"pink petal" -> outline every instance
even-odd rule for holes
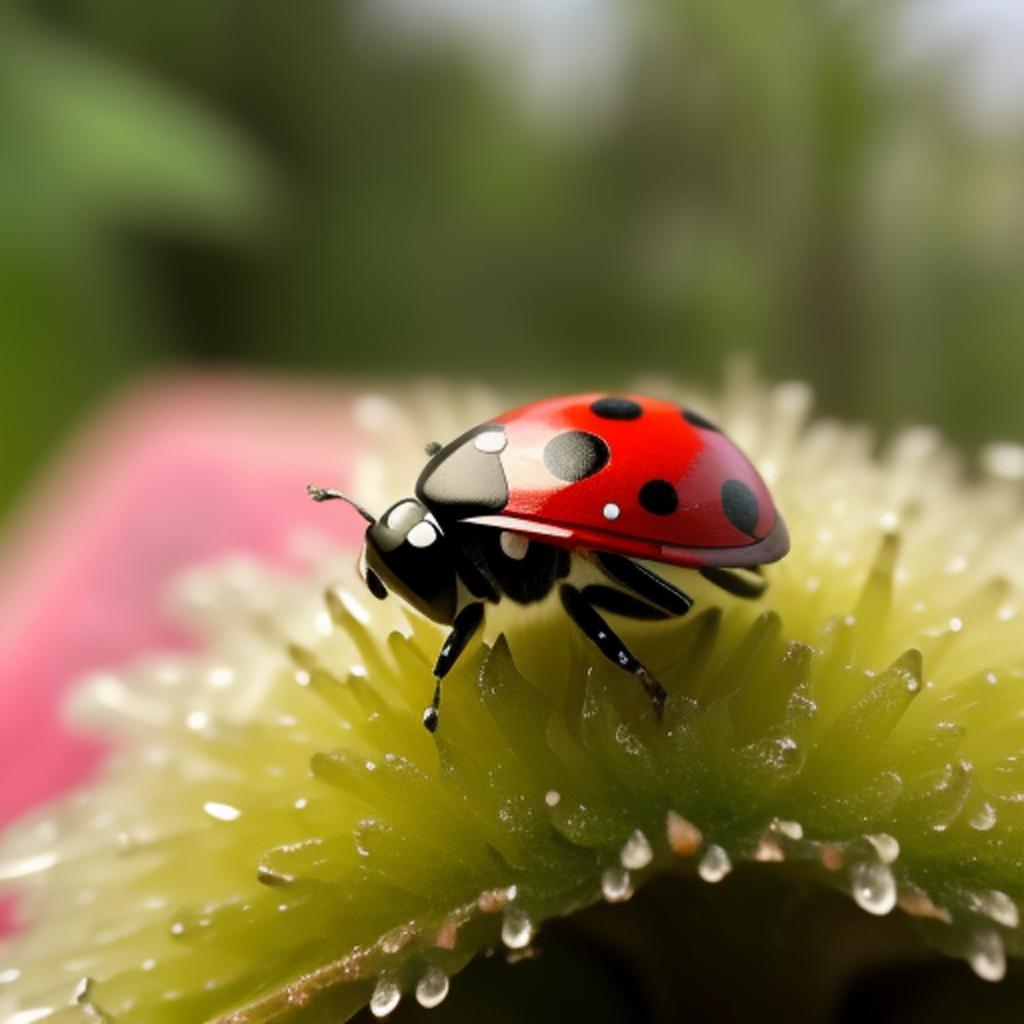
[[[62,722],[61,704],[68,687],[88,671],[118,665],[141,651],[187,646],[189,639],[167,622],[161,610],[168,579],[183,567],[238,549],[287,565],[289,538],[305,528],[356,545],[362,524],[356,515],[331,514],[304,495],[307,482],[344,485],[352,469],[354,437],[346,393],[332,387],[279,383],[244,377],[175,376],[155,379],[133,387],[95,421],[46,474],[5,539],[0,600],[0,826],[28,808],[85,778],[103,754],[99,742],[71,732]]]

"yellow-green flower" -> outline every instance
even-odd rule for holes
[[[805,425],[809,393],[795,384],[770,390],[738,376],[717,400],[684,396],[718,419],[764,474],[792,531],[792,554],[766,570],[771,585],[763,600],[742,603],[687,575],[698,607],[680,623],[623,627],[671,696],[659,723],[633,681],[606,664],[562,618],[508,620],[467,651],[447,682],[442,728],[432,737],[420,725],[441,632],[393,600],[368,607],[349,552],[319,551],[306,575],[286,576],[255,564],[232,562],[195,573],[179,587],[182,611],[206,639],[203,655],[145,662],[83,685],[75,706],[80,719],[119,739],[119,752],[100,782],[10,834],[0,856],[0,877],[19,880],[28,928],[0,956],[0,1009],[10,1021],[337,1021],[367,1004],[381,1016],[407,998],[429,1007],[444,1000],[452,977],[483,949],[527,952],[543,923],[599,901],[622,902],[655,873],[721,883],[738,865],[766,882],[784,871],[808,888],[845,891],[868,915],[909,915],[930,944],[968,961],[980,978],[998,980],[1021,944],[1018,909],[1024,897],[1024,636],[1018,609],[1024,574],[1020,452],[993,448],[985,478],[969,482],[931,430],[909,430],[876,456],[868,431],[824,421]],[[508,402],[439,388],[394,400],[365,396],[356,409],[377,450],[360,472],[358,495],[375,509],[410,488],[424,440],[448,437]],[[661,380],[637,389],[673,394]]]

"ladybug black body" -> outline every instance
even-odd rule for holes
[[[759,474],[739,450],[705,417],[671,402],[637,396],[589,394],[546,400],[522,407],[472,429],[434,452],[419,476],[414,497],[400,500],[378,519],[356,506],[370,524],[359,565],[370,592],[383,600],[392,589],[429,618],[452,627],[435,664],[436,691],[423,721],[432,732],[437,726],[441,682],[483,622],[485,607],[505,599],[524,606],[540,601],[556,590],[566,612],[605,656],[640,680],[659,712],[666,692],[606,623],[600,612],[647,620],[682,616],[692,605],[691,598],[635,558],[697,569],[707,578],[737,596],[757,597],[766,585],[757,567],[785,556],[789,546],[787,531]],[[346,498],[340,492],[310,487],[313,499]]]

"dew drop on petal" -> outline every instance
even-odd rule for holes
[[[438,1006],[446,997],[449,991],[449,978],[443,971],[433,966],[422,977],[417,984],[415,991],[415,997],[420,1006],[428,1009]]]
[[[624,902],[631,898],[633,892],[629,870],[617,866],[608,869],[602,874],[601,888],[604,898],[611,903]]]
[[[698,866],[698,874],[705,881],[711,883],[717,883],[727,876],[732,869],[732,863],[726,850],[719,845],[715,844],[708,847]]]
[[[534,933],[533,924],[523,908],[514,903],[508,905],[505,910],[501,934],[502,941],[509,949],[522,949],[529,945]]]
[[[239,808],[229,804],[213,801],[206,801],[203,806],[204,812],[209,816],[218,820],[228,822],[236,820],[241,816],[242,812]]]
[[[795,841],[800,841],[803,837],[804,833],[802,825],[797,821],[775,818],[771,824],[771,829]]]
[[[397,984],[392,980],[381,977],[378,981],[370,1000],[370,1010],[374,1017],[381,1018],[386,1017],[396,1009],[401,999],[401,992]]]
[[[1004,977],[1006,969],[1006,959],[1002,939],[998,932],[993,929],[984,929],[976,932],[970,938],[967,951],[968,962],[979,978],[988,981],[1000,981]]]
[[[892,864],[898,859],[900,852],[900,844],[896,838],[886,833],[879,833],[875,834],[869,834],[865,837],[875,849],[881,861],[885,864]]]
[[[208,727],[210,720],[209,714],[205,710],[198,709],[190,712],[186,718],[186,727],[191,731],[200,732]]]
[[[641,870],[649,865],[653,857],[653,851],[647,838],[641,830],[635,830],[623,846],[620,855],[620,860],[623,867],[632,870]]]
[[[988,802],[984,802],[977,812],[974,813],[969,820],[970,827],[979,831],[987,831],[994,827],[997,821],[997,814],[996,810],[992,804]]]
[[[1009,895],[999,890],[991,890],[972,894],[970,902],[973,909],[1007,928],[1014,929],[1018,927],[1020,922],[1020,915],[1017,905]]]
[[[880,916],[888,914],[896,904],[897,895],[895,879],[889,867],[882,863],[862,862],[854,865],[851,873],[852,881],[852,896],[856,903],[867,912]]]

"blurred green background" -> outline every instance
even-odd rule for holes
[[[933,420],[967,446],[989,437],[1024,439],[1020,393],[1024,370],[1024,131],[1015,115],[990,116],[968,99],[959,56],[916,46],[930,5],[902,0],[519,0],[302,0],[180,0],[170,5],[133,0],[36,0],[3,5],[0,16],[0,502],[10,502],[51,448],[105,395],[142,370],[178,365],[241,366],[345,377],[400,373],[527,381],[539,391],[617,385],[639,371],[664,370],[712,384],[729,352],[748,350],[765,376],[811,379],[827,412],[870,420],[884,430],[905,422]]]

